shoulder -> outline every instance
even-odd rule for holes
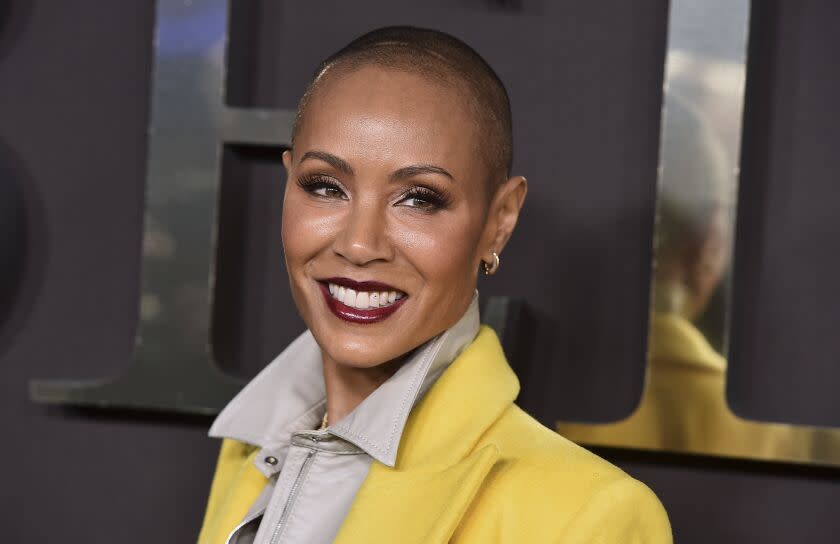
[[[671,532],[667,516],[659,500],[649,488],[610,463],[542,425],[513,404],[482,439],[482,443],[493,443],[498,447],[501,457],[485,483],[480,502],[486,514],[495,518],[497,523],[506,523],[510,526],[503,530],[516,530],[520,539],[524,529],[531,540],[562,538],[570,542],[614,542],[664,544],[671,542]]]

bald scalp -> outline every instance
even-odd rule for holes
[[[512,124],[509,98],[504,85],[494,71],[480,55],[467,45],[453,36],[434,30],[402,26],[377,29],[358,38],[322,62],[308,86],[299,104],[292,135],[292,146],[306,116],[306,110],[317,90],[333,79],[368,66],[373,66],[416,74],[454,90],[469,108],[476,123],[481,140],[478,144],[482,158],[488,168],[494,186],[503,183],[510,175],[512,156]]]

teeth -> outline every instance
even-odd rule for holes
[[[342,301],[344,304],[352,307],[356,307],[357,292],[351,289],[346,289],[344,297]]]
[[[405,296],[404,293],[395,291],[369,292],[362,291],[358,292],[329,282],[328,287],[330,295],[344,304],[361,310],[372,309],[388,306]]]

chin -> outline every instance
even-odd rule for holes
[[[361,333],[355,334],[342,334],[328,329],[317,332],[313,329],[313,334],[320,347],[332,360],[339,364],[356,368],[372,368],[400,357],[412,349],[401,349],[409,342],[400,342],[392,337],[383,343],[382,338]]]

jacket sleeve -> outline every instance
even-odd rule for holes
[[[641,482],[626,476],[611,483],[591,497],[563,530],[556,542],[566,544],[673,544],[670,524],[666,513],[661,503],[651,490]]]

